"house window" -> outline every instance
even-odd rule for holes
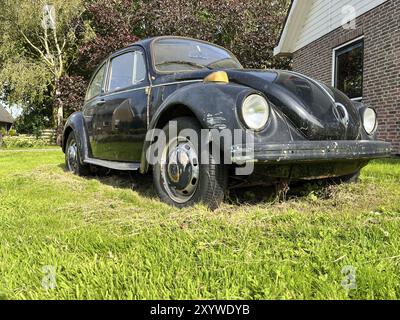
[[[333,53],[334,63],[334,87],[335,87],[343,92],[350,98],[354,100],[362,100],[363,75],[364,45],[363,39],[359,39],[335,49]]]

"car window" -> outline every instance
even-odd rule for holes
[[[130,52],[120,55],[116,57],[111,60],[110,75],[109,85],[108,90],[113,91],[118,90],[129,87],[138,83],[144,80],[146,73],[145,60],[142,52],[138,51]]]
[[[235,56],[228,51],[222,48],[205,42],[188,39],[172,38],[165,39],[160,39],[155,41],[152,47],[154,58],[155,69],[160,72],[169,73],[189,71],[205,69],[241,69],[243,68]]]
[[[145,58],[143,53],[139,51],[137,51],[136,54],[136,74],[135,82],[137,83],[145,80],[146,78],[146,63]]]
[[[86,99],[87,100],[89,100],[94,97],[100,94],[102,90],[102,86],[104,77],[105,69],[105,64],[103,64],[103,66],[99,69],[97,73],[94,77],[91,83],[87,92]]]

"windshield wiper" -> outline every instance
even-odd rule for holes
[[[159,63],[156,64],[156,66],[166,65],[171,64],[183,64],[199,68],[203,69],[206,68],[210,70],[212,70],[212,68],[208,66],[199,64],[194,62],[186,61],[181,61],[177,60],[175,61],[163,61]]]

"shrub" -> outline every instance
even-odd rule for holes
[[[9,136],[13,137],[17,135],[17,133],[15,129],[10,129],[8,133]]]
[[[35,137],[27,136],[7,136],[3,137],[3,143],[2,147],[5,148],[28,148],[41,147],[49,145],[50,144],[46,141],[42,139],[36,139]]]

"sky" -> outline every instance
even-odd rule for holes
[[[20,116],[22,112],[22,108],[20,106],[13,104],[15,105],[9,105],[3,101],[0,101],[0,103],[4,106],[6,110],[10,112],[10,113],[13,117],[15,119],[19,116]]]

